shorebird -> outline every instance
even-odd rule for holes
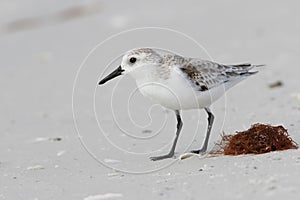
[[[192,153],[201,154],[206,152],[211,131],[214,120],[214,116],[209,106],[219,98],[229,89],[247,77],[257,73],[249,70],[262,65],[243,64],[229,65],[220,64],[211,61],[194,58],[184,57],[171,52],[158,50],[149,48],[138,48],[129,51],[123,56],[121,64],[118,68],[101,80],[99,86],[114,78],[121,75],[129,74],[135,79],[140,92],[145,96],[157,103],[169,109],[174,110],[177,121],[177,128],[175,137],[169,153],[160,156],[150,157],[151,160],[160,160],[174,157],[175,149],[183,124],[180,113],[181,110],[194,109],[205,109],[208,116],[208,125],[205,138],[202,147],[199,149],[191,151]]]

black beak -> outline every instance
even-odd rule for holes
[[[100,85],[101,85],[114,78],[122,74],[123,70],[124,71],[121,67],[120,65],[119,67],[107,76],[100,81],[99,84]]]

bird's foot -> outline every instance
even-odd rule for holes
[[[202,149],[189,151],[192,153],[199,154],[203,155],[204,154],[205,154],[207,149],[202,148]]]
[[[170,153],[165,155],[159,156],[150,157],[151,160],[154,161],[161,160],[169,158],[173,158],[174,157],[174,153],[172,154],[170,154]]]

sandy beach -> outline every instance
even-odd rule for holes
[[[144,46],[167,49],[185,56],[209,59],[225,64],[248,63],[265,64],[256,75],[250,77],[231,89],[211,107],[216,118],[209,144],[209,150],[213,150],[222,133],[229,134],[248,129],[254,123],[265,123],[284,126],[295,141],[300,144],[300,96],[299,81],[300,69],[298,65],[300,49],[299,1],[240,1],[234,0],[222,1],[109,1],[89,0],[83,1],[25,0],[0,1],[0,103],[0,199],[29,199],[33,200],[52,199],[74,199],[91,200],[114,199],[142,199],[146,200],[161,199],[213,200],[218,199],[297,199],[300,195],[300,150],[289,150],[258,155],[245,155],[235,156],[213,155],[195,156],[180,161],[179,156],[201,146],[207,126],[206,113],[202,110],[182,111],[183,127],[176,151],[176,158],[153,162],[148,157],[168,153],[175,133],[176,120],[173,112],[151,102],[139,93],[133,79],[128,76],[117,78],[101,87],[97,85],[99,80],[120,65],[122,54],[132,48]]]

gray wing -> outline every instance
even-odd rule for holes
[[[185,64],[180,66],[179,68],[188,78],[196,89],[200,91],[205,91],[211,88],[215,87],[224,83],[233,81],[238,79],[242,79],[247,76],[254,74],[258,72],[249,72],[253,68],[260,65],[243,64],[231,65],[224,65],[220,64],[210,61],[192,58],[186,60]]]

